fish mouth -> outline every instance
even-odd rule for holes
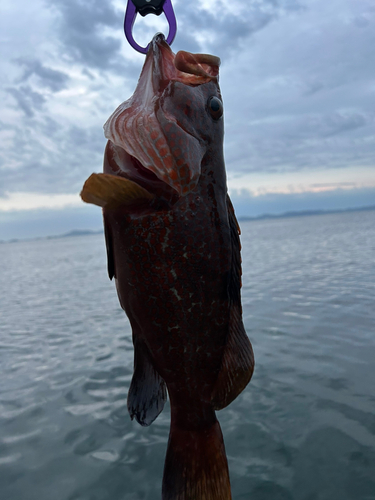
[[[129,154],[125,149],[115,145],[110,141],[108,141],[104,157],[104,173],[115,175],[131,180],[139,185],[155,196],[158,201],[153,205],[160,205],[160,208],[166,208],[176,202],[179,197],[177,191],[161,179],[151,170],[144,167],[136,157]]]
[[[218,77],[220,63],[220,59],[215,56],[207,54],[194,54],[184,51],[180,51],[175,55],[167,43],[163,34],[160,33],[155,35],[150,45],[147,56],[153,59],[153,70],[152,75],[154,92],[161,94],[168,85],[170,81],[178,81],[186,85],[194,86],[206,83]],[[145,67],[147,62],[146,58]]]
[[[126,176],[154,193],[171,199],[175,196],[184,196],[196,188],[200,175],[200,166],[205,150],[201,138],[184,129],[179,122],[178,113],[164,113],[161,101],[173,82],[179,82],[190,87],[204,84],[213,80],[217,81],[220,59],[214,56],[203,54],[192,54],[182,51],[174,54],[161,33],[152,39],[136,89],[132,97],[119,106],[104,125],[105,136],[109,140],[108,153],[109,160],[107,166],[115,173]]]

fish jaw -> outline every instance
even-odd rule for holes
[[[143,168],[143,172],[148,171],[170,188],[179,196],[183,196],[193,191],[199,180],[201,172],[201,162],[206,152],[206,144],[199,135],[186,130],[182,125],[179,115],[183,110],[177,109],[164,113],[162,104],[164,95],[171,92],[171,87],[177,82],[186,86],[186,90],[191,92],[196,87],[212,81],[216,82],[220,60],[216,57],[202,54],[196,55],[180,51],[176,57],[162,35],[156,35],[151,43],[135,92],[132,97],[119,106],[104,125],[105,136],[117,152],[115,161],[119,171],[127,170],[127,175],[136,182],[132,177],[128,167],[135,163]],[[126,165],[120,158],[126,158]]]

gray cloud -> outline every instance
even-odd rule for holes
[[[59,31],[64,47],[61,55],[64,57],[64,55],[78,63],[81,63],[90,67],[104,69],[112,66],[118,55],[121,45],[119,40],[111,36],[101,34],[105,28],[113,28],[114,31],[120,28],[119,22],[121,18],[111,3],[98,0],[82,0],[78,2],[75,0],[52,0],[49,4],[59,15]]]
[[[48,67],[44,65],[37,59],[31,60],[24,58],[18,58],[15,62],[25,69],[19,81],[24,82],[28,80],[31,76],[36,75],[39,79],[38,84],[48,88],[52,91],[56,92],[61,90],[66,87],[69,80],[69,76],[61,71],[56,70]]]
[[[26,116],[32,118],[35,114],[35,110],[40,110],[47,99],[39,92],[33,90],[29,85],[25,85],[18,88],[7,88],[8,93],[12,95],[17,103],[18,106],[22,109]]]
[[[375,113],[366,113],[357,111],[351,112],[335,111],[329,114],[323,114],[316,116],[309,117],[302,131],[304,134],[316,137],[329,137],[351,131],[375,123]]]
[[[269,0],[244,2],[241,9],[237,10],[234,4],[232,13],[228,13],[225,8],[228,4],[222,0],[218,0],[212,12],[200,7],[198,3],[194,5],[190,2],[179,3],[176,9],[181,32],[188,33],[196,47],[198,38],[199,51],[208,51],[228,57],[240,48],[242,43],[248,43],[248,37],[267,26],[270,22],[287,12],[293,12],[302,8],[300,2],[293,0]],[[187,39],[186,34],[183,39],[176,41],[179,46]],[[184,50],[194,50],[188,43]]]
[[[375,165],[375,152],[374,145],[375,129],[374,110],[375,55],[373,51],[375,44],[375,11],[368,8],[371,3],[343,1],[336,13],[332,3],[316,0],[292,15],[283,15],[253,36],[254,43],[245,51],[225,60],[221,73],[221,84],[225,101],[226,131],[226,157],[229,170],[234,171],[288,172],[306,169],[371,167]],[[365,27],[359,27],[356,21],[359,14],[365,16],[368,22]]]
[[[367,127],[361,122],[330,123],[324,117],[319,119],[307,117],[305,121],[285,121],[284,126],[281,121],[277,126],[272,124],[250,127],[238,137],[234,138],[227,148],[227,164],[229,169],[239,172],[290,172],[302,170],[340,169],[360,167],[373,167],[375,163],[374,134],[374,126]],[[241,148],[235,148],[235,143],[241,143]],[[303,129],[298,129],[299,123]],[[312,128],[311,121],[315,122]],[[360,133],[363,127],[364,133]]]
[[[74,125],[66,126],[49,117],[40,117],[38,121],[32,120],[24,120],[20,126],[10,129],[15,132],[14,139],[15,147],[0,159],[0,168],[3,190],[11,191],[58,193],[78,193],[81,189],[84,181],[92,172],[101,170],[104,147],[106,142],[101,127],[95,126],[82,128]],[[46,147],[46,140],[54,148]],[[9,168],[10,164],[18,167]]]
[[[375,11],[371,1],[333,0],[286,1],[282,0],[233,1],[233,12],[224,13],[220,10],[224,1],[218,0],[216,13],[207,11],[197,2],[173,1],[178,22],[178,34],[172,49],[214,53],[222,58],[221,80],[225,109],[225,155],[228,172],[240,175],[244,172],[283,172],[293,180],[293,171],[337,169],[338,177],[343,168],[375,167],[375,122],[374,118],[375,70]],[[78,193],[86,177],[92,172],[101,170],[105,141],[101,126],[114,108],[133,93],[144,57],[128,52],[121,54],[123,10],[117,10],[113,2],[97,0],[51,0],[38,18],[39,23],[46,16],[44,31],[33,48],[17,45],[20,33],[13,34],[13,25],[8,29],[9,49],[0,64],[0,76],[2,84],[0,193],[16,191],[55,193]],[[139,34],[152,37],[153,32],[139,18]],[[14,14],[9,18],[16,19],[18,6],[14,3]],[[316,178],[317,183],[324,183],[324,179]]]

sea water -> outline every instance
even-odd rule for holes
[[[219,412],[228,457],[234,500],[375,500],[375,211],[242,222],[243,287],[242,292],[244,322],[255,351],[256,369],[250,385],[229,407]],[[160,500],[162,475],[169,428],[169,405],[148,429],[131,421],[127,412],[126,397],[132,375],[133,353],[129,323],[119,305],[114,286],[107,278],[104,237],[99,235],[0,244],[0,500]]]

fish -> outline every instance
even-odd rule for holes
[[[248,385],[254,370],[254,353],[242,321],[240,230],[228,192],[223,151],[224,123],[222,98],[218,82],[220,59],[214,56],[180,51],[174,54],[162,35],[158,33],[151,42],[136,89],[132,97],[119,106],[104,125],[107,142],[104,157],[103,173],[92,174],[85,183],[81,195],[84,201],[102,207],[108,263],[108,274],[115,282],[120,304],[130,321],[134,348],[134,371],[127,398],[129,416],[143,426],[149,426],[162,411],[168,395],[171,409],[171,422],[163,475],[162,500],[231,500],[231,488],[223,437],[216,412],[228,406]]]

